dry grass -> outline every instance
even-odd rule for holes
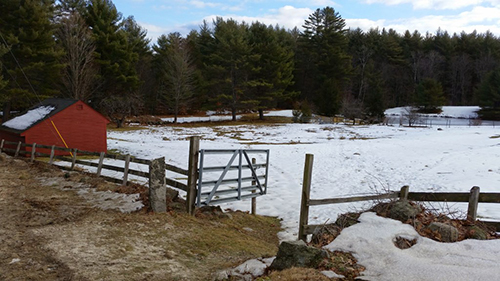
[[[269,276],[258,278],[257,281],[273,281],[277,280],[290,281],[323,281],[334,280],[336,279],[331,279],[327,277],[316,269],[306,268],[292,268],[281,271],[272,272]]]
[[[0,279],[5,280],[209,280],[214,272],[238,265],[248,259],[276,255],[278,244],[277,232],[281,230],[279,219],[270,217],[254,216],[241,212],[230,213],[232,218],[206,217],[194,217],[187,215],[182,208],[173,208],[170,204],[168,213],[156,214],[143,210],[129,214],[98,209],[77,195],[76,191],[82,183],[97,190],[110,190],[127,193],[140,192],[140,186],[121,187],[105,182],[101,179],[73,172],[68,173],[43,163],[29,164],[22,160],[7,160],[0,163],[0,209],[3,215],[0,219],[2,241],[7,241],[0,244]],[[51,184],[45,185],[40,184],[40,177]],[[16,258],[21,260],[14,265],[8,264]]]

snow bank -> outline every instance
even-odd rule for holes
[[[18,130],[24,130],[28,128],[33,124],[44,118],[56,108],[52,106],[40,106],[40,107],[30,110],[26,113],[20,116],[18,116],[4,123],[3,122],[3,126]]]
[[[500,240],[479,241],[475,240],[466,240],[455,243],[441,243],[422,237],[409,225],[390,219],[379,217],[373,213],[363,213],[359,219],[360,223],[345,229],[341,233],[333,242],[324,247],[332,251],[337,250],[351,252],[366,269],[362,276],[363,280],[493,280],[497,280],[500,272],[497,262],[500,257]],[[393,242],[398,236],[411,239],[417,238],[417,244],[408,249],[402,250],[396,247]]]
[[[478,106],[443,106],[441,114],[423,114],[421,115],[432,117],[460,118],[477,118],[477,111],[481,108]],[[405,107],[398,107],[394,108],[388,109],[384,112],[386,116],[399,116],[403,115],[405,111]]]

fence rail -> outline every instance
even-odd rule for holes
[[[317,199],[310,199],[312,172],[314,156],[311,154],[307,154],[305,160],[302,195],[299,223],[299,231],[298,238],[306,242],[307,235],[312,234],[317,227],[322,227],[322,225],[308,225],[309,213],[309,208],[312,206],[365,201],[392,199],[405,199],[413,201],[428,202],[467,202],[468,206],[467,219],[476,223],[478,203],[500,203],[500,193],[480,193],[480,188],[476,186],[471,189],[469,193],[438,193],[416,192],[409,192],[409,187],[404,185],[399,192],[391,192],[386,194],[363,196],[337,198]],[[500,222],[494,221],[481,221],[479,222],[496,229],[497,232],[500,232]]]
[[[165,163],[165,157],[151,160],[138,158],[130,155],[122,155],[85,151],[74,149],[36,144],[28,144],[20,142],[13,142],[2,139],[0,143],[0,152],[4,151],[11,153],[16,157],[21,156],[31,157],[32,163],[38,157],[49,157],[49,164],[54,164],[54,160],[71,163],[70,167],[57,165],[62,169],[73,170],[77,164],[96,168],[96,175],[109,181],[125,185],[130,182],[129,175],[145,178],[149,180],[149,199],[151,207],[154,212],[166,212],[166,185],[187,192],[186,209],[189,214],[194,214],[196,198],[202,195],[208,198],[223,196],[227,194],[237,192],[239,196],[214,200],[213,202],[221,203],[248,198],[252,198],[252,214],[256,214],[256,204],[255,197],[266,193],[267,185],[267,175],[269,155],[269,150],[247,150],[243,153],[239,150],[199,150],[200,137],[192,136],[190,141],[188,170]],[[200,154],[217,154],[238,153],[244,155],[248,164],[232,165],[221,167],[203,167],[200,163],[200,170],[198,167]],[[252,177],[239,177],[239,179],[222,179],[218,181],[210,181],[202,182],[198,180],[200,171],[216,172],[222,170],[227,171],[236,169],[240,172],[245,169],[252,171]],[[201,188],[208,185],[217,185],[236,182],[241,188],[241,182],[252,182],[250,186],[246,186],[237,190],[213,190],[207,194],[198,191],[197,187]],[[251,163],[248,155],[254,153],[267,153],[266,164]],[[181,182],[172,177],[165,176],[167,171],[187,177],[187,183]],[[103,170],[108,170],[124,174],[121,179],[103,175]],[[123,167],[104,163],[105,158],[124,161]],[[148,165],[148,172],[130,168],[130,163]],[[77,156],[93,156],[98,157],[98,162],[95,162],[77,158]],[[265,177],[256,174],[255,169],[266,168]],[[61,151],[72,156],[56,155]],[[242,190],[251,194],[241,194]],[[42,152],[36,149],[44,149]],[[258,193],[254,193],[257,189]]]
[[[54,164],[55,160],[71,163],[71,167],[61,166],[57,165],[63,169],[70,170],[74,170],[76,164],[86,166],[97,168],[96,174],[106,180],[124,185],[130,184],[129,175],[133,175],[139,177],[149,180],[150,190],[151,188],[151,165],[154,160],[144,159],[128,155],[122,155],[110,154],[102,152],[94,152],[75,149],[44,145],[34,143],[30,144],[19,142],[13,142],[2,139],[0,143],[0,152],[7,152],[12,153],[15,157],[22,156],[30,156],[31,162],[35,161],[37,157],[49,157],[49,164]],[[188,185],[165,176],[165,170],[182,175],[189,175],[187,170],[165,163],[163,158],[163,181],[166,185],[188,192]],[[103,169],[118,172],[124,175],[121,179],[104,175],[102,173]],[[130,163],[148,165],[148,171],[142,171],[130,168]],[[119,160],[124,161],[123,166],[116,166],[103,163],[105,159]],[[98,163],[76,158],[79,156],[94,156],[99,157]],[[71,157],[60,155],[56,155],[56,151],[69,152]],[[39,152],[37,149],[49,149],[50,153]],[[153,211],[162,211],[162,207],[156,210],[153,207]],[[16,147],[13,149],[5,146]]]

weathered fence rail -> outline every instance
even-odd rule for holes
[[[54,146],[50,146],[33,143],[34,144],[28,144],[20,142],[11,142],[2,139],[0,143],[0,152],[8,152],[12,154],[16,157],[21,156],[29,156],[32,162],[36,160],[36,157],[49,157],[49,164],[54,164],[54,160],[57,160],[72,163],[69,167],[58,165],[61,169],[71,170],[75,169],[76,164],[86,166],[97,168],[96,175],[101,177],[109,181],[124,185],[131,183],[129,175],[133,175],[139,177],[149,180],[150,195],[157,196],[157,198],[150,199],[152,209],[156,212],[162,212],[166,211],[166,188],[161,187],[166,185],[188,192],[188,185],[171,178],[165,177],[166,171],[188,176],[190,171],[165,163],[164,158],[158,158],[163,160],[164,165],[152,165],[155,160],[143,159],[128,155],[120,155],[86,151],[79,150]],[[142,171],[130,168],[130,163],[142,164],[148,166],[148,171]],[[121,173],[124,177],[120,178],[103,175],[103,170],[108,170]],[[124,161],[123,166],[110,165],[103,163],[105,159],[119,160]],[[94,156],[99,157],[98,163],[76,158],[79,156]],[[56,151],[69,152],[71,157],[60,155],[56,155]],[[50,150],[50,153],[36,151],[40,149]],[[154,177],[152,179],[153,174],[158,175],[163,178],[159,180]],[[159,168],[164,170],[160,173],[153,171]],[[200,140],[193,137],[190,142],[195,142]],[[155,201],[162,201],[159,203]]]
[[[303,183],[299,224],[299,231],[298,238],[306,242],[307,235],[312,234],[317,227],[322,227],[322,225],[308,225],[309,215],[309,207],[314,206],[354,202],[382,200],[387,199],[405,199],[413,201],[428,202],[468,202],[467,219],[473,222],[477,221],[477,215],[478,203],[500,203],[500,193],[480,193],[480,188],[476,186],[471,189],[469,193],[440,193],[418,192],[409,192],[409,186],[402,187],[400,191],[383,194],[340,198],[314,199],[310,199],[310,195],[313,163],[314,157],[312,154],[307,154],[305,160]],[[481,221],[479,222],[496,229],[497,232],[500,232],[500,222],[494,221]]]
[[[190,140],[188,170],[166,163],[164,157],[152,160],[139,158],[128,155],[120,155],[86,151],[60,147],[7,141],[2,139],[0,143],[0,152],[4,151],[12,154],[16,157],[20,156],[31,157],[32,163],[38,157],[49,157],[49,164],[54,164],[54,160],[71,163],[70,167],[58,165],[61,169],[74,170],[76,165],[86,166],[96,168],[95,174],[109,181],[125,185],[129,183],[130,175],[149,179],[149,199],[151,208],[155,212],[166,212],[166,185],[186,192],[186,209],[189,214],[194,214],[196,199],[202,196],[209,199],[204,205],[220,203],[248,198],[252,198],[252,213],[256,214],[256,204],[255,197],[265,194],[267,190],[267,175],[269,159],[269,150],[200,150],[200,137],[194,135]],[[203,154],[226,154],[233,153],[233,159],[237,153],[240,157],[238,166],[230,164],[225,166],[203,166]],[[201,175],[205,172],[218,172],[222,174],[218,180],[201,182],[200,170]],[[256,164],[254,158],[250,162],[249,153],[266,153],[266,163]],[[148,171],[141,171],[130,167],[130,163],[148,165]],[[238,170],[240,175],[236,178],[224,179],[227,171]],[[114,171],[124,175],[120,178],[112,177],[103,174],[103,170]],[[124,165],[112,165],[104,163],[104,159],[122,160]],[[239,188],[222,190],[219,186],[236,183]],[[80,156],[93,156],[98,157],[98,162],[76,158]],[[202,193],[201,189],[208,186],[216,186],[211,191]],[[251,175],[247,177],[242,177],[242,170],[251,170]],[[265,175],[256,175],[256,169],[265,168]],[[176,180],[179,174],[186,179],[187,183]],[[251,186],[242,186],[242,182],[251,182]],[[167,176],[167,172],[174,173],[177,177]],[[57,152],[64,152],[71,155],[61,155]],[[218,198],[230,194],[230,196],[223,199]],[[200,154],[202,162],[198,163]],[[243,165],[243,157],[247,163]],[[198,206],[202,205],[198,199]],[[236,197],[231,195],[237,193]]]

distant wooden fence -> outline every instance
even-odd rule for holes
[[[323,225],[309,225],[308,223],[310,206],[314,206],[343,203],[390,199],[405,199],[413,201],[430,202],[468,202],[468,208],[467,219],[476,222],[477,214],[478,203],[500,203],[500,193],[480,193],[480,188],[476,186],[471,189],[469,193],[440,193],[418,192],[409,192],[409,187],[404,185],[399,192],[392,192],[378,195],[362,196],[342,198],[314,199],[310,199],[310,195],[313,163],[314,155],[307,154],[305,160],[300,214],[299,223],[299,231],[298,238],[306,242],[307,235],[312,234],[317,227],[321,227]],[[480,222],[496,229],[496,231],[500,231],[500,222],[488,221],[482,221]]]
[[[124,156],[104,153],[85,151],[60,147],[35,144],[27,144],[20,142],[11,142],[2,139],[0,143],[0,152],[10,152],[16,157],[21,156],[30,157],[32,162],[36,160],[36,157],[49,157],[49,164],[53,164],[55,159],[71,163],[70,167],[58,166],[64,169],[74,170],[76,164],[93,167],[97,168],[96,175],[104,178],[109,181],[125,185],[130,182],[129,175],[145,178],[149,180],[150,202],[153,211],[158,212],[166,212],[166,185],[182,190],[187,192],[187,196],[186,209],[191,215],[194,211],[194,200],[196,196],[197,170],[197,162],[199,143],[199,137],[190,137],[189,170],[184,169],[165,163],[164,157],[152,160],[139,158],[128,155]],[[166,170],[188,177],[187,185],[172,178],[166,178]],[[123,177],[119,179],[103,175],[102,173],[103,169],[123,173]],[[124,160],[124,166],[116,166],[104,164],[104,159],[109,159]],[[141,171],[130,168],[130,162],[134,163],[148,165],[148,172]],[[99,156],[99,163],[77,159],[77,156]],[[69,152],[72,157],[56,155],[56,151],[60,151]],[[37,152],[37,148],[46,149],[50,149],[50,154]],[[6,145],[16,148],[7,148]]]

